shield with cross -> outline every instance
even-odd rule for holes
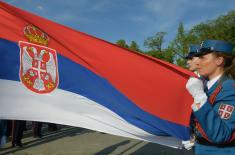
[[[221,104],[218,110],[218,112],[221,118],[224,119],[229,119],[231,116],[233,112],[234,108],[232,105],[225,104]]]
[[[49,93],[56,89],[58,85],[58,72],[57,61],[56,50],[43,46],[27,42],[20,41],[19,43],[20,51],[20,78],[22,83],[30,90],[37,93],[42,94]]]

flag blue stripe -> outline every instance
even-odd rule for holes
[[[187,127],[161,119],[155,116],[144,111],[131,101],[119,91],[111,85],[108,81],[92,72],[84,67],[57,53],[58,63],[59,80],[59,84],[58,88],[84,96],[100,104],[113,111],[130,123],[152,134],[157,135],[169,135],[180,138],[185,140],[189,138],[189,130]],[[16,43],[2,39],[0,39],[0,55],[1,53],[0,62],[0,78],[9,80],[20,81],[19,74],[20,55],[20,51],[17,43]]]

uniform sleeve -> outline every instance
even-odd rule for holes
[[[216,98],[215,106],[211,107],[213,106],[207,101],[199,110],[194,112],[194,115],[197,119],[208,138],[211,142],[218,143],[224,143],[230,140],[231,137],[233,133],[235,126],[235,108],[234,110],[235,104],[235,89],[234,85],[230,83],[231,85],[227,86],[227,85],[223,86],[222,90],[221,91],[218,95],[218,99]],[[233,110],[229,118],[225,118],[219,115],[219,110],[221,106],[222,105],[226,105],[226,107],[230,106],[230,110],[233,109]]]

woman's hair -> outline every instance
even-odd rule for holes
[[[221,52],[212,52],[218,57],[223,57],[224,59],[224,65],[223,63],[224,70],[224,72],[225,70],[224,75],[234,78],[232,79],[235,79],[235,61],[234,56],[225,54]]]

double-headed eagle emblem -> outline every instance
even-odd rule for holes
[[[27,38],[30,42],[19,41],[20,53],[20,78],[22,83],[29,89],[34,92],[42,94],[49,93],[56,89],[58,85],[58,72],[56,50],[46,47],[48,45],[48,41],[49,39],[47,35],[35,27],[33,26],[26,26],[24,30],[24,33]]]

